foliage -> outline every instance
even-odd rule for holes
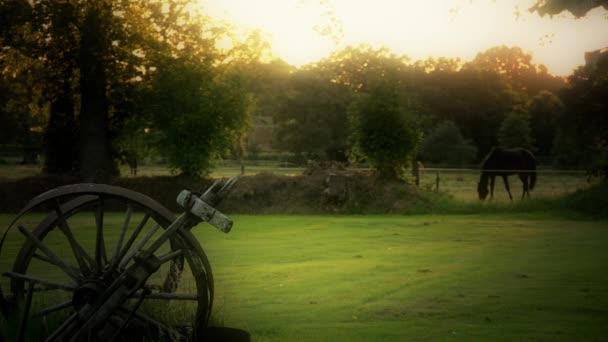
[[[562,207],[567,210],[573,210],[582,214],[589,215],[594,218],[608,219],[608,211],[605,209],[608,208],[608,196],[605,195],[608,193],[608,181],[583,190],[580,190],[562,197],[559,201]]]
[[[518,105],[523,107],[527,98],[531,97],[543,90],[556,91],[564,85],[563,80],[557,77],[550,75],[546,66],[532,63],[532,54],[524,52],[520,47],[508,47],[504,45],[493,47],[476,55],[475,59],[465,65],[464,68],[476,68],[482,70],[492,71],[505,76],[508,80],[513,90],[518,94],[519,98]]]
[[[206,59],[218,62],[230,57],[230,53],[220,54],[215,47],[215,40],[226,33],[226,27],[212,22],[196,10],[198,3],[193,0],[149,1],[52,1],[35,0],[31,1],[5,1],[0,4],[4,19],[0,28],[2,34],[0,57],[4,60],[16,61],[23,59],[43,66],[36,89],[47,95],[44,101],[51,103],[48,129],[46,136],[48,172],[64,172],[77,165],[82,176],[88,180],[116,175],[115,152],[109,142],[119,134],[127,118],[137,114],[135,89],[139,83],[148,82],[151,74],[160,68],[163,58],[185,56],[200,58],[203,53]],[[65,140],[80,148],[73,156]],[[9,71],[13,73],[19,70],[19,64],[13,62]],[[68,154],[71,165],[60,159]]]
[[[425,136],[424,141],[422,145],[421,152],[423,160],[435,163],[446,163],[452,165],[465,164],[469,163],[475,159],[477,151],[470,141],[465,140],[456,124],[451,121],[444,121],[437,126],[430,134]]]
[[[555,153],[558,158],[558,163],[562,165],[578,165],[584,167],[592,173],[606,175],[608,162],[608,116],[608,96],[608,51],[598,51],[587,55],[587,62],[585,66],[579,67],[569,79],[569,86],[559,94],[565,106],[563,115],[558,119],[558,131],[554,148]]]
[[[405,64],[409,58],[405,56],[398,56],[392,53],[386,48],[380,48],[376,49],[366,44],[362,44],[357,46],[348,46],[341,50],[334,52],[330,57],[320,60],[315,66],[322,74],[327,76],[333,82],[347,86],[352,90],[356,92],[365,92],[369,90],[378,77],[391,77],[395,78],[405,86],[408,81],[408,73],[409,67]]]
[[[422,133],[414,120],[411,110],[404,105],[402,95],[398,91],[396,79],[386,78],[378,80],[367,88],[368,92],[360,94],[353,106],[351,117],[352,130],[355,153],[361,154],[370,165],[377,171],[380,178],[397,178],[410,163],[411,159],[422,139]]]
[[[511,112],[506,117],[502,123],[498,135],[498,140],[500,147],[509,148],[521,147],[532,151],[535,150],[534,145],[534,141],[531,135],[531,132],[529,115],[519,112]]]
[[[538,12],[541,16],[548,15],[556,15],[564,11],[568,11],[578,18],[585,16],[590,10],[600,6],[608,10],[608,1],[606,0],[583,1],[579,0],[536,0],[535,4],[530,9],[531,12]]]
[[[290,88],[282,100],[282,107],[275,117],[277,126],[276,130],[276,145],[285,150],[294,152],[298,155],[303,155],[308,159],[317,159],[346,161],[348,149],[347,140],[349,133],[348,128],[345,124],[347,120],[347,110],[351,99],[349,89],[340,84],[334,83],[321,75],[317,69],[300,70],[293,74],[290,80]]]
[[[548,91],[542,91],[532,98],[528,104],[528,111],[530,118],[531,133],[537,149],[537,154],[543,156],[547,156],[551,154],[557,129],[557,120],[563,115],[564,105],[560,98]]]
[[[215,159],[230,147],[235,138],[247,125],[249,100],[244,94],[239,76],[232,74],[221,74],[207,65],[183,58],[167,60],[154,77],[147,94],[148,102],[146,109],[153,123],[151,129],[158,132],[158,148],[167,158],[171,166],[180,170],[182,174],[191,176],[209,173]]]
[[[462,131],[464,137],[471,139],[478,150],[478,158],[484,156],[496,143],[496,138],[499,127],[507,112],[511,111],[517,102],[517,96],[512,90],[506,78],[492,71],[481,70],[474,68],[468,68],[457,71],[439,69],[427,73],[423,70],[417,70],[413,89],[420,103],[418,107],[425,129],[429,131],[438,124],[446,120],[453,121]]]

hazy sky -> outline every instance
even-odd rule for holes
[[[608,47],[608,13],[601,8],[597,8],[578,20],[567,12],[555,17],[540,17],[527,11],[534,1],[528,0],[327,0],[343,29],[342,45],[368,43],[376,47],[384,45],[397,54],[405,54],[414,60],[425,59],[430,56],[459,57],[465,61],[472,59],[477,53],[498,45],[516,46],[533,53],[535,63],[545,64],[554,75],[569,75],[576,66],[584,64],[584,52]],[[332,40],[316,32],[314,26],[328,24],[327,16],[323,15],[327,8],[320,5],[320,0],[200,0],[206,12],[212,16],[228,20],[241,27],[261,29],[267,33],[275,55],[296,66],[316,61],[330,54],[337,47]],[[514,14],[519,7],[520,15]]]

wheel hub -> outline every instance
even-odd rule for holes
[[[104,282],[99,279],[85,279],[81,285],[75,289],[74,294],[72,300],[72,304],[76,310],[80,310],[84,305],[89,304],[94,304],[101,296],[107,288],[107,286]]]

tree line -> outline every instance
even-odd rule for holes
[[[587,56],[587,62],[567,78],[552,76],[543,65],[533,64],[531,55],[517,47],[498,46],[479,53],[472,61],[438,57],[416,62],[383,48],[351,45],[317,62],[296,69],[281,60],[268,58],[268,44],[258,32],[252,32],[244,39],[237,39],[231,26],[203,15],[192,0],[148,1],[84,1],[8,0],[0,2],[0,144],[16,143],[24,146],[24,161],[32,161],[37,144],[43,147],[45,173],[77,173],[86,181],[96,181],[117,175],[117,162],[122,158],[140,158],[147,153],[161,154],[173,168],[186,175],[207,175],[219,157],[243,158],[255,147],[246,143],[255,117],[271,117],[274,124],[273,148],[292,153],[298,160],[366,161],[383,176],[396,177],[415,159],[438,163],[463,164],[478,162],[493,146],[524,146],[562,166],[603,170],[607,157],[606,89],[608,54],[602,50]],[[219,48],[219,40],[231,40],[230,48]]]

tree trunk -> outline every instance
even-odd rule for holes
[[[43,172],[54,174],[70,173],[75,169],[78,159],[78,147],[75,143],[77,140],[77,130],[75,120],[73,93],[70,84],[70,79],[68,78],[63,81],[59,90],[51,104],[50,109],[50,114],[48,126],[44,136],[44,146],[45,160]]]
[[[80,57],[79,63],[81,96],[80,131],[80,172],[83,180],[88,182],[101,181],[117,175],[118,171],[112,157],[112,151],[108,134],[108,102],[106,90],[107,81],[106,62],[108,43],[107,35],[109,30],[109,21],[111,17],[111,6],[102,1],[89,3],[81,30]]]

